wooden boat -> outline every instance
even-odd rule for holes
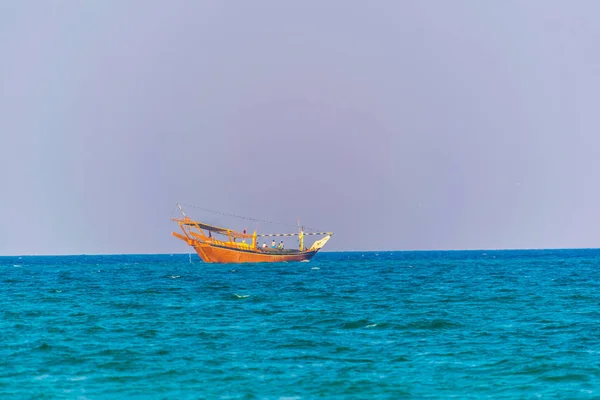
[[[322,249],[334,232],[306,232],[300,227],[298,233],[291,233],[259,234],[255,231],[251,234],[241,232],[196,221],[189,218],[178,203],[183,216],[182,218],[170,218],[179,224],[183,234],[172,232],[172,235],[184,241],[193,248],[204,262],[211,263],[249,263],[272,262],[309,261],[318,251]],[[258,238],[273,237],[288,237],[297,236],[299,240],[299,249],[293,249],[261,248],[258,243]],[[304,246],[304,236],[324,236],[312,244],[309,249]]]

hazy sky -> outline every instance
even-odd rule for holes
[[[168,219],[176,201],[243,215],[294,223],[299,216],[306,225],[336,232],[327,250],[600,247],[600,1],[458,1],[434,0],[346,1],[221,1],[109,0],[97,1],[7,0],[0,3],[0,254],[160,253],[189,252],[185,244],[169,235],[177,227]]]

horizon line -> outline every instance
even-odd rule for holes
[[[449,252],[472,251],[523,251],[558,250],[600,250],[600,247],[549,247],[545,248],[481,248],[459,249],[425,249],[375,250],[335,250],[321,251],[318,253],[384,253],[389,252],[393,253],[408,252]],[[130,255],[134,256],[139,255],[178,255],[195,254],[195,252],[182,252],[164,253],[81,253],[59,254],[24,254],[0,255],[0,257],[53,257],[76,256],[123,256]]]

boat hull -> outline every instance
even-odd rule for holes
[[[194,248],[199,256],[204,262],[211,263],[253,263],[307,261],[311,259],[318,251],[307,251],[288,254],[282,253],[275,251],[263,251],[235,249],[206,243],[200,243],[194,246]]]

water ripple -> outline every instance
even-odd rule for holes
[[[0,300],[0,392],[7,398],[161,398],[300,399],[391,398],[598,398],[600,389],[600,330],[600,250],[520,251],[333,253],[320,254],[310,263],[231,266],[204,264],[185,255],[36,257],[0,257],[3,289]]]

